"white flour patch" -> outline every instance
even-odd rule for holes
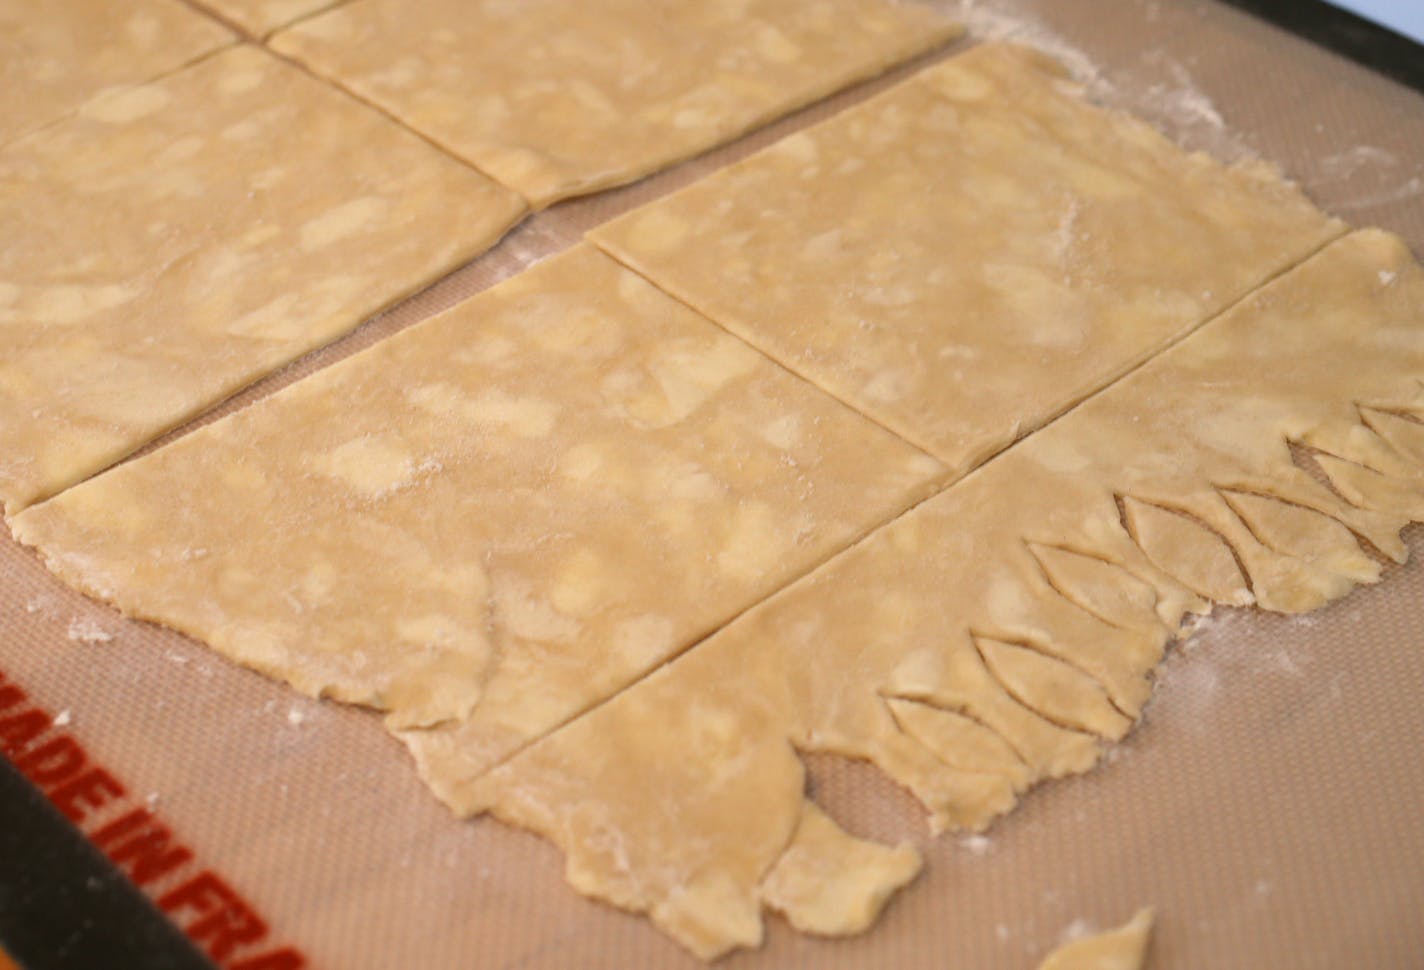
[[[1391,204],[1401,202],[1424,194],[1424,178],[1414,176],[1398,186],[1374,192],[1368,192],[1341,202],[1337,202],[1331,207],[1337,210],[1353,210]]]
[[[1084,52],[1030,14],[1019,11],[1004,11],[1002,3],[996,3],[993,8],[980,6],[979,0],[961,0],[945,6],[945,12],[963,22],[974,39],[1014,42],[1033,47],[1049,55],[1063,64],[1075,80],[1091,89],[1103,83],[1098,67]]]
[[[95,621],[87,618],[73,618],[69,624],[67,632],[68,638],[73,641],[91,643],[106,643],[114,640],[114,635],[106,630]]]
[[[1225,129],[1225,122],[1211,98],[1198,88],[1194,79],[1184,65],[1174,59],[1161,55],[1154,59],[1164,65],[1171,79],[1170,83],[1160,83],[1152,85],[1147,89],[1146,97],[1167,119],[1180,126],[1204,125],[1216,129]]]
[[[1340,186],[1358,187],[1359,191],[1333,203],[1331,208],[1345,211],[1395,203],[1424,194],[1424,168],[1418,161],[1404,158],[1383,148],[1369,145],[1358,145],[1321,158],[1315,167],[1314,188],[1338,190]]]
[[[1227,162],[1240,162],[1258,159],[1258,155],[1239,133],[1232,130],[1210,96],[1202,88],[1185,63],[1160,50],[1144,53],[1138,64],[1120,76],[1115,105],[1149,121],[1175,140],[1190,148],[1205,150],[1218,159]]]
[[[1369,169],[1379,169],[1390,170],[1399,167],[1400,161],[1396,155],[1386,150],[1372,146],[1358,145],[1344,151],[1323,157],[1317,165],[1322,178],[1331,181],[1346,181],[1362,170]]]
[[[970,852],[975,855],[981,856],[986,854],[992,846],[991,840],[987,836],[977,834],[968,836],[960,840],[962,846]]]
[[[1060,62],[1091,99],[1146,119],[1171,137],[1192,147],[1204,149],[1225,162],[1257,158],[1257,153],[1239,135],[1231,130],[1211,97],[1203,91],[1186,65],[1159,49],[1143,51],[1136,64],[1116,73],[1114,79],[1108,79],[1090,56],[1031,13],[1012,6],[998,1],[990,9],[978,0],[941,4],[941,10],[965,23],[974,39],[1020,43],[1037,49]],[[1148,20],[1155,20],[1160,11],[1149,5]]]

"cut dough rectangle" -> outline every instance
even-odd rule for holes
[[[177,628],[300,689],[384,709],[397,728],[463,720],[457,727],[423,733],[437,762],[446,751],[469,774],[612,694],[930,491],[944,467],[770,361],[596,250],[582,244],[436,317],[143,458],[111,470],[13,518],[16,538],[38,547],[61,577],[133,614]]]
[[[521,199],[363,105],[259,49],[238,46],[159,81],[102,95],[85,104],[78,116],[0,149],[0,441],[0,498],[10,514],[103,468],[266,373],[337,336],[490,246],[525,211]]]
[[[274,36],[273,46],[354,90],[523,195],[536,207],[635,179],[716,145],[959,35],[961,28],[913,4],[866,0],[500,0],[359,0]]]
[[[228,30],[176,0],[7,0],[0,0],[0,146],[69,114],[106,88],[145,82],[236,40]]]
[[[837,924],[823,901],[841,901],[840,929],[855,930],[866,908],[896,884],[886,857],[871,855],[863,868],[844,865],[845,839],[803,837],[806,796],[796,750],[828,751],[872,761],[915,793],[939,824],[982,828],[1037,780],[1085,770],[1099,757],[1099,739],[1122,737],[1148,697],[1150,674],[1186,611],[1207,609],[1208,599],[1292,611],[1313,608],[1380,574],[1353,534],[1401,557],[1400,527],[1424,519],[1424,273],[1395,236],[1367,230],[1345,237],[1126,378],[739,618],[672,664],[463,788],[460,811],[485,809],[558,842],[568,855],[568,878],[581,892],[642,912],[704,957],[760,939],[760,905],[815,906],[814,923],[825,933]],[[1341,498],[1291,461],[1290,441],[1313,447]],[[784,892],[788,865],[838,883],[812,896]]]
[[[1075,95],[1051,62],[1028,50],[990,43],[940,63],[869,101],[589,233],[595,243],[758,348],[963,473],[1133,367],[1343,231],[1265,167],[1227,169],[1202,154],[1186,154],[1140,121],[1096,108]]]

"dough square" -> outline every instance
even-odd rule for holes
[[[625,183],[716,145],[959,35],[962,29],[915,4],[867,0],[428,0],[358,0],[274,36],[273,46],[354,90],[526,197],[537,208],[567,197]]]
[[[1343,231],[1265,166],[1225,168],[1203,154],[1186,154],[1140,121],[1090,105],[1066,82],[1056,64],[1027,49],[990,43],[939,63],[875,97],[673,194],[591,231],[590,240],[771,356],[963,473],[1105,385]]]
[[[607,697],[930,492],[943,466],[776,365],[590,246],[582,244],[448,311],[133,462],[119,466],[13,518],[13,531],[66,580],[130,613],[188,632],[226,655],[304,690],[386,710],[392,727],[458,725],[426,732],[434,753],[486,766]]]
[[[146,82],[235,40],[227,29],[177,0],[0,0],[0,147],[35,129],[70,115],[83,103],[106,88]]]
[[[485,810],[555,841],[567,855],[567,878],[580,892],[647,915],[684,945],[707,959],[760,940],[763,905],[823,934],[858,933],[905,878],[906,865],[889,846],[868,846],[816,821],[797,751],[822,751],[870,761],[922,801],[935,828],[982,829],[1042,780],[1088,770],[1140,715],[1157,662],[1187,613],[1251,601],[1280,612],[1310,611],[1381,575],[1355,536],[1402,560],[1401,527],[1424,518],[1424,275],[1399,239],[1378,230],[1347,235],[1068,414],[761,603],[638,684],[464,786],[461,810]],[[1315,448],[1334,491],[1292,462],[1290,440]],[[426,777],[438,791],[452,783],[440,766]]]
[[[525,210],[520,198],[361,104],[261,49],[235,47],[153,83],[109,92],[84,104],[78,115],[0,150],[0,382],[0,496],[9,515],[92,474],[269,372],[341,334],[490,246]]]

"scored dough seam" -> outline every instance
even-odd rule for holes
[[[106,87],[67,111],[36,127],[29,129],[10,141],[0,141],[0,150],[78,117],[85,107],[95,99],[123,91],[156,83],[194,67],[213,57],[218,56],[244,44],[243,39],[239,34],[227,43],[202,52],[189,59],[141,80]]]
[[[210,6],[203,0],[177,0],[181,4],[199,15],[214,21],[235,35],[238,43],[252,43],[257,46],[266,46],[263,42],[263,38],[256,35],[239,23],[218,10]],[[338,5],[349,0],[334,0]]]
[[[460,155],[427,133],[412,126],[378,103],[362,95],[338,79],[319,72],[303,61],[264,42],[255,45],[266,53],[378,114],[387,121],[410,133],[441,154],[512,192],[522,199],[522,194],[470,160]],[[534,211],[525,199],[526,208],[516,226],[525,221]],[[333,10],[354,0],[341,0],[326,10],[316,12],[313,16]]]

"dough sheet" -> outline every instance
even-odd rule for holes
[[[81,104],[108,88],[146,82],[234,41],[231,32],[177,0],[0,0],[0,146],[36,129],[72,114]]]
[[[592,241],[755,346],[963,473],[1119,376],[1279,272],[1296,263],[1343,230],[1264,165],[1226,168],[1204,154],[1188,154],[1133,117],[1092,107],[1065,81],[1056,63],[1026,49],[991,42],[942,62],[881,94],[688,187],[594,230]]]
[[[0,251],[0,498],[8,515],[91,475],[263,375],[332,339],[492,245],[526,209],[518,197],[356,101],[258,48],[229,49],[151,84],[118,89],[87,102],[75,117],[0,149],[0,238],[17,242]]]
[[[1144,908],[1136,913],[1127,923],[1115,929],[1068,942],[1051,953],[1040,965],[1038,970],[1144,970],[1154,921],[1154,914],[1152,908]]]
[[[1424,276],[1396,236],[1367,230],[1346,236],[1113,386],[758,606],[647,679],[457,791],[454,806],[465,813],[485,810],[555,841],[567,855],[567,879],[581,892],[641,913],[703,958],[760,941],[764,905],[822,933],[855,932],[911,869],[896,849],[867,847],[809,809],[799,752],[828,752],[871,761],[923,802],[934,829],[982,830],[1038,781],[1085,771],[1134,724],[1150,694],[1152,672],[1187,613],[1252,602],[1274,612],[1308,611],[1380,576],[1380,556],[1403,557],[1399,529],[1424,515]],[[815,892],[786,891],[814,871]],[[1330,488],[1303,467],[1311,460]]]
[[[377,707],[396,728],[459,722],[457,728],[419,733],[444,777],[465,777],[601,701],[930,492],[944,468],[665,295],[591,246],[580,245],[438,316],[142,458],[113,469],[13,518],[14,533],[64,579],[134,615],[179,629],[305,692]]]
[[[537,208],[568,197],[622,184],[732,139],[748,130],[961,35],[961,28],[915,4],[865,0],[503,0],[358,0],[274,36],[272,45],[362,95],[523,195]]]

